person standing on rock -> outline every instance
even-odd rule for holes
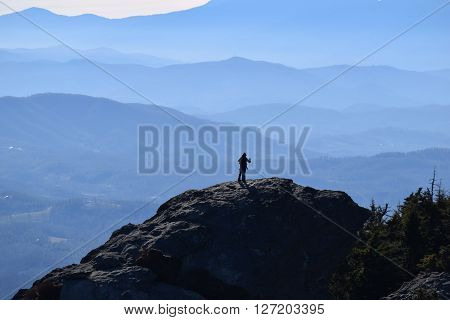
[[[238,159],[239,166],[240,164],[240,169],[238,178],[238,182],[240,182],[242,177],[242,180],[245,184],[246,180],[246,172],[248,168],[248,163],[251,163],[251,159],[247,157],[246,153],[243,153],[243,154],[239,160]]]

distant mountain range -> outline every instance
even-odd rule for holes
[[[91,15],[72,17],[60,16],[41,9],[30,9],[23,12],[26,17],[63,41],[78,48],[106,47],[128,52],[148,52],[157,56],[186,61],[220,60],[232,56],[245,56],[253,59],[275,61],[300,67],[339,64],[352,64],[434,10],[444,2],[440,0],[427,0],[367,1],[353,0],[339,1],[329,0],[307,1],[288,0],[270,1],[248,0],[213,0],[204,6],[184,11],[161,15],[128,18],[119,20],[111,20]],[[385,49],[366,63],[373,64],[392,65],[409,69],[439,69],[450,67],[447,53],[449,49],[447,30],[450,22],[447,7]],[[3,47],[13,48],[24,47],[49,47],[58,44],[52,38],[18,15],[12,14],[0,17],[0,41]],[[418,48],[417,43],[427,44]]]
[[[0,186],[7,190],[18,190],[37,197],[47,197],[64,199],[84,196],[124,200],[145,200],[157,196],[161,191],[179,181],[182,177],[174,174],[145,176],[137,174],[137,128],[139,124],[176,125],[177,121],[157,107],[137,104],[124,104],[105,99],[82,96],[45,94],[26,98],[0,98],[0,160],[2,167],[0,174]],[[444,110],[433,112],[433,107],[424,107],[411,112],[407,109],[386,110],[386,116],[397,118],[390,123],[398,127],[377,127],[377,117],[381,119],[384,112],[369,114],[367,124],[373,119],[373,127],[368,126],[366,131],[348,132],[345,112],[331,111],[330,127],[334,117],[337,123],[333,129],[333,134],[321,134],[321,129],[314,127],[305,149],[312,173],[310,177],[301,176],[289,177],[320,188],[340,189],[349,193],[361,204],[368,204],[372,196],[381,202],[397,203],[410,191],[426,183],[435,166],[444,182],[450,181],[450,151],[446,149],[428,149],[434,147],[449,147],[448,129],[444,131],[445,121],[449,121]],[[236,179],[235,174],[225,175],[223,168],[230,160],[235,166],[235,159],[241,151],[239,145],[234,148],[231,155],[223,152],[220,141],[218,150],[221,161],[217,174],[208,176],[196,174],[169,192],[165,197],[181,192],[187,188],[204,187],[213,183]],[[193,127],[205,124],[214,125],[218,123],[184,114],[165,108]],[[412,151],[418,148],[429,148],[419,153],[397,153],[380,156],[349,156],[396,150]],[[319,119],[326,114],[326,110],[311,109],[310,119]],[[419,126],[420,116],[424,123],[436,123],[436,132],[425,125]],[[170,154],[164,161],[175,161]],[[442,112],[441,121],[434,116]],[[364,121],[361,114],[355,121]],[[256,156],[252,154],[253,161],[260,161]],[[405,128],[410,120],[410,129]],[[333,155],[342,157],[337,160]],[[326,121],[321,125],[326,128]],[[339,124],[343,129],[338,131]]]
[[[210,120],[247,125],[261,126],[264,124],[280,126],[286,128],[293,126],[303,127],[308,126],[312,128],[312,132],[308,142],[308,147],[321,153],[336,156],[374,155],[385,152],[405,152],[433,147],[450,147],[450,106],[429,105],[429,106],[405,108],[387,108],[371,105],[357,105],[341,110],[336,110],[298,106],[283,114],[291,106],[287,104],[264,104],[245,107],[223,113],[207,116]]]
[[[138,124],[173,125],[188,123],[193,126],[212,122],[190,116],[169,108],[138,104],[124,104],[106,99],[75,95],[53,94],[42,94],[26,98],[18,98],[8,97],[0,98],[0,144],[4,147],[9,145],[40,150],[53,150],[78,152],[111,153],[134,151],[137,144],[136,139]]]
[[[441,70],[433,71],[429,72],[430,74],[438,76],[445,78],[450,79],[450,69],[444,69],[446,70]]]
[[[261,125],[271,120],[270,124],[275,125],[290,126],[295,125],[302,126],[309,125],[321,135],[326,134],[351,134],[373,129],[390,127],[409,130],[429,131],[444,134],[449,133],[450,119],[450,105],[427,105],[419,107],[401,108],[393,108],[378,106],[355,105],[350,108],[339,110],[312,107],[300,105],[290,109],[291,105],[287,104],[264,104],[245,107],[222,113],[207,115],[208,119],[245,125]],[[289,109],[289,112],[282,113]]]
[[[343,71],[348,66],[336,66],[301,70],[282,65],[239,58],[234,58],[222,61],[174,65],[158,68],[127,64],[100,64],[106,73],[84,60],[75,60],[67,62],[40,61],[22,62],[0,62],[0,96],[24,96],[48,92],[81,94],[106,97],[125,102],[148,102],[124,85],[122,81],[158,104],[174,107],[185,112],[202,114],[233,110],[241,106],[274,103],[293,103],[306,96]],[[386,107],[407,107],[434,104],[450,105],[450,79],[435,73],[408,71],[382,66],[356,68],[322,89],[302,103],[311,106],[332,109],[340,109],[357,104],[371,104]],[[107,72],[121,80],[113,79]]]
[[[194,128],[204,125],[217,125],[217,123],[187,115],[169,108],[137,104],[125,104],[106,99],[75,95],[53,94],[42,94],[25,98],[16,98],[8,97],[0,98],[0,158],[3,168],[0,178],[0,185],[7,186],[11,190],[23,190],[32,195],[66,199],[85,195],[128,200],[141,200],[147,196],[152,197],[160,193],[163,185],[168,187],[179,179],[176,175],[162,174],[148,178],[139,174],[137,165],[138,139],[138,125],[152,125],[158,128],[166,127],[173,128],[177,125],[187,125]],[[230,155],[225,153],[224,138],[221,138],[215,148],[221,160],[231,158],[233,165],[240,155],[241,149],[237,146]],[[174,158],[175,147],[172,143],[169,150],[161,161],[173,164],[180,158]],[[201,183],[203,176],[197,175],[195,179],[196,183]],[[142,194],[136,193],[137,184],[141,184]],[[131,186],[126,190],[116,184]],[[316,153],[305,150],[309,156]],[[222,160],[226,163],[231,160]]]
[[[362,205],[368,206],[372,198],[379,204],[387,203],[394,208],[406,197],[420,187],[428,187],[430,179],[433,174],[433,169],[436,169],[438,178],[444,188],[449,185],[450,177],[450,149],[428,149],[424,150],[404,153],[398,152],[385,153],[369,157],[345,157],[337,158],[327,157],[311,159],[310,164],[313,174],[309,177],[298,178],[297,181],[319,188],[333,189],[338,188],[348,191],[356,202]]]
[[[82,55],[93,61],[108,64],[136,64],[153,67],[159,67],[177,63],[180,63],[174,60],[173,60],[156,57],[144,54],[134,53],[125,53],[115,50],[107,48],[95,48],[97,49],[83,50],[76,50]],[[67,62],[80,59],[80,55],[76,54],[68,48],[63,46],[58,46],[56,47],[30,49],[0,49],[0,62],[23,62],[42,61]]]

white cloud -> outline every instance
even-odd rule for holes
[[[176,11],[184,10],[203,5],[211,0],[0,0],[0,15],[12,13],[10,9],[3,5],[2,2],[8,5],[16,11],[20,11],[34,7],[46,9],[58,14],[70,16],[85,14],[93,14],[109,18],[123,18],[133,16],[139,16],[166,13]]]

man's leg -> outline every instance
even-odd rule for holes
[[[242,173],[242,178],[243,182],[246,182],[246,171],[243,170]]]
[[[242,181],[241,180],[242,172],[242,170],[239,171],[238,182]]]

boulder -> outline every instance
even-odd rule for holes
[[[109,241],[91,252],[78,264],[55,270],[37,282],[29,290],[20,290],[14,299],[326,299],[331,298],[328,292],[329,278],[342,260],[349,252],[355,241],[351,234],[357,233],[369,216],[369,210],[359,207],[346,193],[333,191],[322,191],[300,186],[287,179],[274,178],[249,181],[246,185],[233,182],[220,184],[203,190],[191,190],[173,198],[162,205],[151,219],[140,225],[127,225],[113,233]]]
[[[422,273],[420,274],[410,281],[403,284],[398,290],[383,299],[392,300],[440,300],[444,299],[446,300],[450,299],[450,274],[443,272],[431,272],[429,273]]]

